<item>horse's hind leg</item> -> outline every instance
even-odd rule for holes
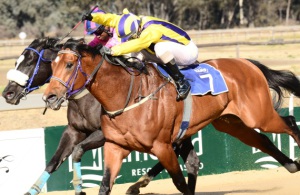
[[[185,163],[188,175],[188,185],[189,189],[193,195],[195,192],[195,190],[198,173],[200,164],[200,161],[193,146],[191,141],[191,137],[190,137],[186,139],[182,142],[182,143],[180,151],[180,155]]]
[[[293,116],[286,116],[282,117],[281,115],[281,117],[284,121],[290,128],[292,131],[291,137],[292,136],[294,138],[300,148],[300,131],[296,123],[295,117]]]
[[[89,150],[98,148],[104,145],[105,139],[101,130],[96,130],[91,134],[84,140],[75,146],[72,154],[73,168],[73,184],[75,192],[75,195],[85,195],[86,193],[82,191],[82,186],[81,167],[81,159],[84,153]]]
[[[225,133],[229,134],[234,137],[235,137],[244,143],[248,145],[256,148],[261,150],[263,152],[268,154],[274,158],[275,159],[290,172],[292,173],[296,172],[300,170],[300,166],[298,162],[294,162],[279,150],[274,144],[266,135],[256,132],[255,130],[248,127],[244,124],[241,120],[234,116],[227,116],[219,119],[213,122],[214,127],[218,130]]]
[[[273,114],[268,117],[269,120],[262,121],[265,123],[259,127],[258,127],[261,131],[275,133],[285,133],[293,137],[296,142],[298,145],[299,148],[300,146],[300,131],[293,116],[289,116],[283,117],[279,116],[279,114],[274,111]]]

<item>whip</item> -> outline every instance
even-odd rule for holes
[[[81,20],[70,30],[72,31],[70,31],[62,38],[56,43],[56,45],[60,43],[62,40],[68,36],[69,36],[69,34],[77,28],[83,21]],[[93,10],[89,10],[91,11],[87,13],[90,14],[99,6],[97,4],[96,6],[91,9]]]

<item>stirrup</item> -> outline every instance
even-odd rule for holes
[[[183,91],[183,89],[179,87],[176,88],[177,94],[176,100],[178,101],[183,100],[187,97],[190,91],[191,87],[189,84],[189,82],[187,87],[189,87]],[[186,82],[188,82],[187,80]]]
[[[186,80],[184,78],[180,78],[176,83],[175,81],[176,85],[176,89],[178,94],[176,99],[177,101],[184,100],[187,96],[191,88],[190,83]]]

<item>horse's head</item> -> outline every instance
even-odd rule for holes
[[[56,110],[60,109],[62,103],[74,94],[84,89],[86,84],[87,79],[87,75],[82,71],[81,63],[82,57],[87,54],[85,52],[81,52],[82,48],[89,50],[90,49],[95,50],[90,47],[83,42],[77,41],[78,42],[72,41],[74,42],[68,42],[64,44],[62,50],[59,51],[57,56],[55,60],[51,63],[53,74],[51,80],[48,86],[44,92],[43,99],[51,109]]]
[[[18,59],[15,64],[15,69],[9,70],[7,74],[7,78],[9,82],[2,94],[2,95],[6,100],[7,103],[18,105],[21,98],[25,97],[27,94],[43,85],[48,82],[52,74],[50,63],[56,56],[58,51],[59,45],[55,45],[59,40],[55,38],[40,38],[34,40],[22,53]]]

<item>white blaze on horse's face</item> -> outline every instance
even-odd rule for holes
[[[55,60],[55,61],[57,64],[60,59],[60,57],[58,55]]]
[[[22,62],[24,61],[25,57],[26,56],[22,55],[17,59],[16,64],[16,65],[15,69],[19,68],[18,67],[21,63]]]
[[[22,86],[25,86],[26,85],[29,78],[29,76],[18,70],[17,69],[20,64],[24,61],[25,57],[26,56],[22,55],[17,59],[16,64],[16,65],[15,69],[11,69],[8,71],[6,77],[7,75],[7,80],[16,82],[17,83]]]

